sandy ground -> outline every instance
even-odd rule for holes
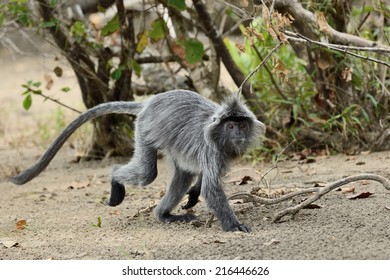
[[[332,191],[317,202],[323,208],[302,210],[295,219],[276,224],[271,221],[273,214],[291,205],[290,201],[272,206],[257,206],[237,200],[230,202],[240,220],[252,227],[253,233],[224,233],[216,220],[208,227],[191,224],[161,224],[147,211],[141,211],[158,202],[170,176],[170,167],[162,159],[159,163],[159,175],[155,182],[143,189],[128,187],[126,200],[116,208],[106,207],[102,202],[109,196],[109,175],[112,164],[128,161],[122,158],[107,159],[100,162],[73,163],[77,150],[84,140],[77,135],[67,143],[44,173],[24,186],[15,186],[4,178],[26,168],[38,158],[58,132],[57,124],[69,121],[77,115],[49,102],[44,102],[38,97],[34,97],[32,109],[28,112],[23,111],[20,84],[30,79],[43,80],[43,75],[62,62],[49,57],[27,57],[16,61],[0,56],[2,66],[0,70],[1,83],[0,90],[0,191],[0,259],[390,259],[390,192],[375,182],[363,181],[347,185],[355,188],[355,193],[364,192],[374,193],[370,198],[351,200],[346,197],[352,194]],[[390,151],[351,156],[341,155],[315,157],[312,163],[291,160],[280,162],[278,172],[272,171],[270,175],[273,179],[271,189],[286,189],[296,186],[311,187],[315,184],[333,181],[349,175],[371,172],[390,178]],[[241,163],[232,165],[230,176],[226,177],[226,193],[230,195],[238,191],[248,192],[257,185],[258,172],[265,173],[271,165],[266,162],[255,166]],[[65,71],[65,77],[60,79],[54,78],[54,86],[48,93],[79,109],[83,108],[75,82],[70,72]],[[202,201],[193,209],[200,221],[206,221],[210,216]],[[229,182],[245,175],[251,176],[256,180],[245,185],[236,185]],[[63,85],[72,87],[71,93],[58,93]]]

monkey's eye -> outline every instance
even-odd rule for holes
[[[241,123],[239,127],[240,127],[240,130],[246,130],[247,128],[247,124],[245,123]]]
[[[231,130],[233,130],[235,128],[234,124],[230,123],[228,125],[228,129]]]

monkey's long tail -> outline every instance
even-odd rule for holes
[[[119,102],[110,102],[101,104],[94,107],[83,113],[68,125],[49,147],[47,150],[35,164],[18,175],[13,177],[9,178],[12,183],[19,185],[25,184],[41,173],[48,165],[65,142],[74,132],[79,127],[86,122],[97,117],[109,114],[127,114],[136,115],[143,109],[143,104],[139,102]]]

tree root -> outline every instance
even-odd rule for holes
[[[252,195],[248,193],[238,193],[231,196],[228,200],[237,199],[242,199],[246,202],[251,202],[256,205],[260,204],[269,205],[275,204],[294,197],[299,195],[311,193],[313,194],[300,203],[294,206],[285,209],[276,213],[273,218],[273,222],[279,222],[284,216],[291,215],[292,220],[298,212],[331,191],[342,186],[352,182],[363,180],[371,180],[376,181],[382,184],[385,189],[390,190],[390,181],[384,177],[379,175],[373,174],[367,174],[363,173],[363,174],[354,175],[329,183],[322,187],[315,187],[298,191],[284,195],[278,198],[270,199],[266,198],[262,198]]]

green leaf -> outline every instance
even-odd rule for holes
[[[42,91],[40,90],[34,90],[30,92],[33,94],[40,95],[42,94]]]
[[[179,11],[184,11],[186,8],[185,0],[168,0],[168,7],[172,7],[178,10]]]
[[[3,24],[4,20],[4,14],[2,13],[0,13],[0,28]]]
[[[40,87],[42,83],[38,81],[39,82],[36,82],[32,83],[32,86],[39,88]]]
[[[61,88],[61,91],[65,92],[69,92],[70,90],[70,88],[68,87],[65,87]]]
[[[118,68],[114,70],[111,74],[111,78],[116,81],[120,79],[122,75],[122,69],[120,68]]]
[[[138,54],[142,53],[142,52],[146,47],[148,43],[148,32],[146,31],[143,32],[138,34],[137,37],[138,41],[136,47],[136,51]]]
[[[85,37],[86,39],[86,27],[84,23],[80,21],[76,21],[70,28],[70,34],[75,38],[77,42],[81,42]]]
[[[107,23],[102,29],[102,35],[105,36],[106,36],[118,30],[119,28],[119,20],[118,15],[115,15],[111,20],[107,22]]]
[[[166,24],[162,18],[161,18],[152,22],[151,26],[151,30],[149,32],[149,36],[152,40],[157,41],[164,38],[167,30]]]
[[[55,8],[53,7],[57,6],[58,2],[58,0],[50,0],[50,7]]]
[[[18,20],[22,25],[27,26],[29,25],[29,19],[28,14],[23,12],[23,13],[20,14],[18,18]]]
[[[53,27],[57,26],[58,22],[56,19],[52,19],[52,20],[44,22],[41,23],[41,27],[46,28]]]
[[[142,68],[141,68],[140,64],[138,64],[133,58],[131,61],[131,67],[135,73],[138,77],[141,75]]]
[[[185,44],[185,57],[187,62],[191,64],[194,64],[202,60],[202,58],[204,54],[204,48],[203,43],[196,39],[192,38],[188,40],[187,40]]]
[[[32,99],[31,94],[28,94],[23,101],[23,106],[26,111],[28,111],[30,108],[32,104]]]

